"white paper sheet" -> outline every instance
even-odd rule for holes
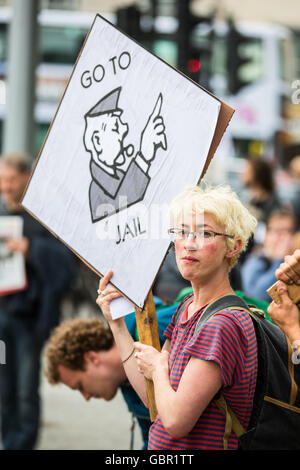
[[[23,255],[18,252],[11,252],[6,245],[6,241],[10,239],[18,239],[22,237],[23,231],[23,219],[18,216],[0,216],[0,296],[9,294],[24,289],[26,285],[25,263]]]

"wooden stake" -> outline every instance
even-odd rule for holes
[[[135,308],[135,312],[139,341],[144,344],[152,346],[159,351],[161,350],[158,331],[158,325],[156,311],[152,291],[150,291],[146,300],[145,304],[144,309]],[[155,420],[157,414],[156,403],[155,405],[154,386],[152,380],[145,379],[148,400],[149,406],[150,418],[152,422]]]

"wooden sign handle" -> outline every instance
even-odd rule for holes
[[[135,312],[137,328],[139,339],[141,343],[152,346],[159,351],[161,350],[158,331],[158,325],[156,311],[152,291],[150,291],[148,295],[143,309],[135,307]],[[156,403],[155,405],[154,386],[151,380],[145,378],[146,388],[149,406],[150,418],[152,422],[155,420],[157,414]]]

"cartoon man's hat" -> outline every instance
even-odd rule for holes
[[[118,101],[121,89],[121,87],[119,87],[106,95],[92,108],[86,113],[86,116],[92,117],[107,113],[118,111],[118,112],[122,112],[122,111],[118,106]]]

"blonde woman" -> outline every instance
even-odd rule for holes
[[[149,432],[149,450],[170,449],[180,450],[189,449],[223,449],[225,419],[213,400],[216,394],[221,390],[223,395],[243,426],[247,428],[251,413],[257,374],[257,346],[253,323],[247,312],[225,309],[217,313],[201,326],[198,332],[194,334],[197,322],[206,306],[221,296],[233,293],[228,276],[230,270],[236,262],[240,253],[246,248],[248,240],[255,230],[256,220],[241,203],[229,187],[207,188],[203,189],[197,186],[188,188],[173,201],[170,208],[171,225],[169,232],[175,245],[177,266],[182,276],[191,282],[194,294],[183,301],[184,307],[179,318],[175,316],[165,332],[166,340],[161,352],[140,343],[133,343],[126,329],[124,319],[112,320],[110,313],[110,301],[119,295],[115,290],[106,287],[113,275],[111,271],[101,279],[99,286],[100,294],[97,301],[109,323],[122,358],[128,358],[124,364],[126,374],[143,401],[147,405],[144,377],[153,380],[158,415]],[[238,449],[238,439],[232,431],[228,439],[228,449]],[[134,348],[137,353],[131,354]]]

